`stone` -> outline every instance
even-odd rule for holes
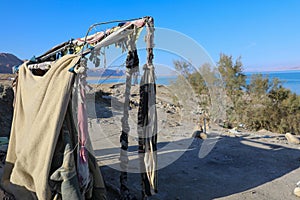
[[[207,139],[207,134],[203,133],[200,133],[200,138],[204,140]]]
[[[286,133],[285,136],[289,143],[294,144],[300,144],[300,141],[296,136],[291,134],[292,133]]]
[[[203,139],[203,140],[207,139],[207,134],[204,133],[202,129],[198,129],[194,130],[192,137],[197,138]]]
[[[235,127],[229,130],[229,132],[233,134],[238,134],[238,132],[237,127]]]
[[[294,196],[295,195],[298,197],[300,197],[300,187],[296,187],[294,190],[293,194],[294,192]]]
[[[203,132],[199,130],[195,130],[192,135],[192,137],[196,138],[200,138],[200,134]]]

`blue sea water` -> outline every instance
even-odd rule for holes
[[[256,74],[263,74],[263,76],[268,76],[270,80],[273,78],[277,78],[283,81],[283,86],[289,89],[293,92],[294,92],[298,95],[300,95],[300,71],[281,71],[279,72],[246,72],[245,74],[247,77],[247,83],[249,83],[251,78],[251,75]],[[102,77],[101,79],[97,80],[88,80],[89,83],[94,84],[98,84],[117,83],[124,83],[125,81],[125,77],[119,78],[108,78]],[[155,83],[165,85],[170,85],[171,82],[176,80],[177,76],[158,76]]]
[[[247,77],[247,83],[249,83],[251,79],[251,75],[254,74],[259,74],[259,73],[266,77],[267,76],[268,76],[270,81],[271,80],[274,78],[277,78],[283,82],[283,87],[290,89],[290,90],[298,95],[300,95],[300,71],[276,71],[278,72],[272,71],[274,72],[247,72],[245,73]]]
[[[101,79],[97,80],[88,80],[88,83],[93,84],[100,84],[117,83],[125,83],[125,77],[117,78],[108,78],[102,77]],[[177,77],[175,76],[158,76],[156,80],[156,83],[162,85],[170,85],[172,81],[175,81]],[[138,82],[140,81],[139,79]],[[134,83],[134,80],[133,81]]]

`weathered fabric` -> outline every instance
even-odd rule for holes
[[[146,18],[141,18],[143,19],[136,20],[129,22],[126,23],[121,26],[117,26],[107,30],[104,32],[98,32],[92,35],[86,37],[86,42],[91,45],[96,47],[95,48],[97,49],[114,44],[116,44],[128,37],[134,30],[133,27],[138,28],[142,28],[145,24]],[[85,38],[79,38],[75,40],[73,40],[73,44],[77,46],[80,46],[84,44],[85,40]]]
[[[92,45],[93,45],[98,42],[105,37],[105,33],[103,32],[98,32],[92,35],[88,36],[87,35],[86,42],[88,43]],[[84,38],[79,38],[73,42],[74,44],[79,45],[83,45],[85,41],[84,42]]]
[[[63,126],[61,130],[52,160],[50,172],[50,178],[49,183],[51,187],[52,193],[61,199],[70,199],[79,200],[83,199],[84,195],[79,184],[78,175],[76,167],[76,149],[78,141],[77,135],[77,131],[75,123],[73,117],[73,111],[72,107],[74,100],[69,101],[69,105],[65,116]]]
[[[79,61],[80,57],[73,55],[66,55],[54,63],[49,71],[42,77],[33,75],[27,66],[27,62],[22,65],[19,70],[15,107],[10,139],[4,172],[2,179],[2,185],[4,189],[13,194],[18,199],[24,199],[28,200],[37,198],[41,200],[51,199],[51,191],[48,183],[50,166],[57,141],[64,119],[67,107],[70,97],[72,82],[74,74],[67,71]]]
[[[127,56],[126,63],[126,82],[124,106],[123,116],[121,121],[122,123],[122,130],[120,138],[121,147],[120,154],[120,168],[121,166],[120,184],[121,198],[119,199],[125,200],[130,199],[134,199],[133,195],[130,194],[128,186],[127,174],[128,168],[128,161],[129,163],[128,154],[128,135],[130,131],[130,127],[128,122],[129,116],[130,96],[132,77],[133,73],[137,72],[139,65],[139,60],[137,52],[133,43],[131,47],[132,51],[129,51]]]
[[[17,199],[25,199],[24,194],[29,199],[34,199],[36,195],[40,199],[49,199],[51,195],[50,189],[48,183],[49,170],[56,142],[61,129],[63,120],[70,97],[70,89],[72,85],[73,74],[67,71],[79,61],[80,57],[70,55],[64,57],[51,66],[51,69],[42,77],[34,76],[25,63],[20,67],[19,72],[17,89],[15,107],[10,140],[2,182],[4,189],[14,194]]]
[[[138,113],[138,125],[139,147],[139,152],[141,171],[144,196],[151,196],[157,192],[157,121],[156,98],[156,86],[155,81],[154,66],[145,64],[144,69],[144,73],[141,79],[140,86],[140,101]]]
[[[138,125],[139,147],[139,153],[141,176],[142,180],[142,184],[143,192],[142,190],[143,199],[146,199],[147,197],[157,193],[157,138],[157,121],[156,98],[156,88],[154,67],[153,63],[154,31],[154,21],[151,17],[147,19],[146,24],[147,34],[145,38],[147,45],[147,64],[144,65],[144,73],[141,79],[140,86],[140,100],[138,114]]]
[[[76,167],[74,159],[74,156],[70,144],[67,144],[65,147],[63,163],[62,166],[51,175],[50,179],[56,181],[61,182],[60,187],[61,195],[62,199],[82,200],[83,199],[81,194],[80,191],[78,179],[76,171]]]
[[[80,183],[81,188],[82,187],[83,191],[85,191],[87,187],[90,180],[89,177],[90,177],[88,165],[88,157],[86,145],[87,142],[89,137],[88,132],[88,120],[86,108],[86,95],[85,90],[86,82],[84,78],[87,75],[80,74],[77,78],[77,87],[78,91],[77,96],[77,115],[78,139],[79,147],[77,163],[78,174]]]

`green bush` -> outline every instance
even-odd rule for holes
[[[227,97],[231,100],[232,104],[228,104],[226,112],[227,116],[226,124],[231,127],[243,124],[247,128],[251,130],[267,129],[269,131],[281,133],[290,132],[300,134],[300,97],[293,93],[288,89],[283,87],[282,81],[276,78],[270,80],[268,76],[264,76],[261,74],[253,74],[248,85],[246,83],[246,76],[243,72],[242,62],[240,58],[233,62],[232,57],[221,53],[220,58],[217,66],[224,82],[224,87],[226,91]],[[174,66],[182,75],[181,79],[187,80],[194,90],[199,96],[204,95],[209,96],[207,85],[204,79],[199,72],[192,67],[189,63],[182,61],[174,61]],[[211,104],[207,98],[206,102],[202,102],[203,105]],[[179,79],[172,84],[181,84]],[[204,67],[204,69],[209,70]]]

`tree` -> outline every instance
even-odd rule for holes
[[[233,63],[232,56],[228,56],[224,54],[220,54],[220,59],[218,63],[218,69],[221,75],[224,82],[227,95],[228,95],[232,102],[232,105],[227,111],[228,120],[234,123],[238,123],[242,117],[244,110],[244,103],[242,97],[244,95],[244,91],[246,87],[246,76],[241,72],[243,71],[241,59],[240,57],[234,62]]]
[[[270,90],[272,85],[270,84],[268,76],[266,77],[265,77],[261,74],[254,74],[251,76],[251,80],[249,84],[248,86],[247,84],[247,91],[249,94],[253,94],[253,95],[261,97],[262,96],[266,95],[269,91]]]
[[[205,82],[201,74],[189,63],[185,61],[174,61],[174,66],[176,70],[180,72],[183,77],[181,77],[181,79],[184,78],[192,87],[197,94],[207,94],[207,87]]]
[[[218,64],[218,68],[223,80],[227,95],[221,95],[225,98],[226,104],[227,124],[228,127],[242,123],[248,128],[253,130],[266,129],[275,132],[285,133],[289,131],[300,135],[300,97],[293,93],[288,89],[283,87],[283,82],[277,78],[270,80],[268,76],[264,76],[261,74],[255,74],[251,76],[251,81],[247,86],[246,81],[246,77],[243,73],[242,63],[240,57],[234,62],[231,56],[221,54]],[[214,95],[210,95],[214,86],[218,86],[222,87],[216,73],[209,65],[204,65],[199,68],[198,71],[187,62],[177,61],[174,64],[176,69],[181,72],[182,76],[178,78],[177,82],[178,88],[182,85],[179,80],[188,82],[193,88],[196,93],[200,94],[199,97],[204,96],[208,97],[207,103],[218,102],[214,99],[210,99]],[[207,107],[208,113],[214,113],[211,107]],[[202,101],[199,106],[203,106],[205,105]],[[232,103],[228,102],[229,97]]]
[[[180,60],[176,60],[174,61],[173,62],[174,66],[177,71],[180,72],[180,73],[183,77],[188,78],[193,72],[193,68],[191,64],[185,61]]]
[[[232,57],[233,56],[228,56],[224,54],[220,54],[220,59],[218,63],[218,69],[222,76],[223,80],[225,84],[225,87],[228,93],[231,97],[238,95],[238,96],[242,94],[242,90],[246,88],[246,76],[241,72],[243,71],[241,59],[240,56],[233,64]]]

